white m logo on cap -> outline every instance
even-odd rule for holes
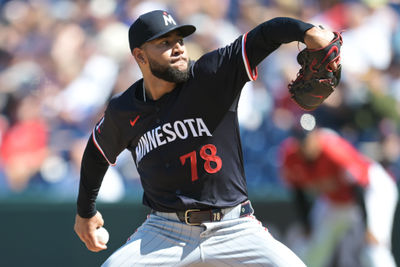
[[[168,14],[163,14],[164,22],[165,22],[165,26],[168,26],[168,24],[172,24],[176,25],[176,22],[175,21],[170,14],[166,15]]]

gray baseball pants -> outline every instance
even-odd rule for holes
[[[239,217],[241,204],[235,207],[223,210],[223,219],[218,222],[204,223],[199,226],[191,226],[181,222],[175,213],[168,213],[158,212],[149,215],[146,220],[128,240],[125,244],[111,255],[102,266],[106,267],[141,266],[214,266],[218,267],[231,266],[263,266],[286,267],[305,267],[304,263],[290,250],[286,246],[274,239],[265,227],[253,216]]]

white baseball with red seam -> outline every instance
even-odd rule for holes
[[[109,241],[109,234],[107,230],[103,227],[99,227],[101,228],[96,229],[95,234],[96,237],[99,242],[105,244]]]

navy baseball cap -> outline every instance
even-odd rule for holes
[[[156,39],[174,30],[178,30],[183,38],[191,34],[196,30],[195,26],[191,25],[179,25],[174,19],[171,14],[165,11],[161,10],[155,10],[142,15],[130,26],[129,31],[129,45],[132,52],[134,48],[139,47],[146,42]]]

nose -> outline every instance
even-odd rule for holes
[[[176,42],[173,48],[173,54],[174,56],[178,56],[184,53],[184,45],[179,42]]]

